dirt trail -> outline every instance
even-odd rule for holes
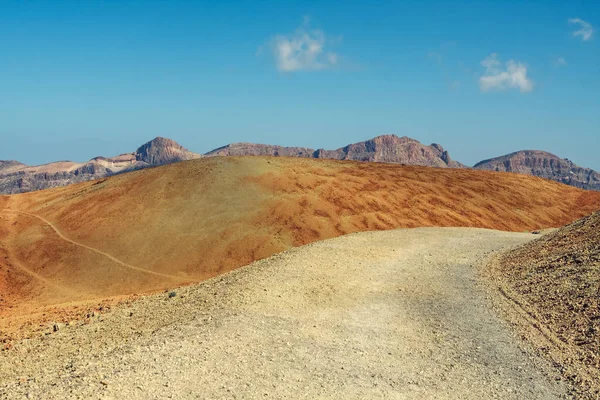
[[[297,248],[194,286],[178,289],[176,297],[170,299],[167,293],[149,296],[81,323],[63,327],[56,333],[18,343],[13,349],[0,353],[0,398],[118,398],[141,399],[184,398],[350,398],[441,399],[564,399],[566,388],[546,375],[552,370],[544,361],[531,355],[494,309],[484,287],[478,283],[478,266],[491,252],[531,240],[534,235],[473,229],[447,228],[424,228],[354,234]]]
[[[52,280],[45,277],[39,274],[19,261],[19,260],[15,255],[12,246],[6,239],[3,243],[4,249],[8,258],[10,265],[25,274],[29,276],[43,285],[52,288],[62,294],[69,295],[73,292],[69,288],[58,284]],[[11,225],[15,221],[11,219],[9,223]],[[9,211],[11,210],[0,210],[0,212]],[[13,211],[14,216],[16,217],[17,213]]]
[[[117,264],[123,267],[145,273],[170,279],[180,283],[182,278],[174,276],[160,273],[149,270],[131,265],[120,260],[107,253],[95,248],[73,240],[65,236],[53,223],[38,215],[22,211],[7,209],[1,209],[0,212],[5,212],[23,215],[39,220],[52,229],[58,237],[67,242],[82,248],[89,250],[105,257]]]

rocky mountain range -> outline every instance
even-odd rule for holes
[[[84,163],[65,161],[51,163],[38,166],[28,166],[16,161],[0,161],[0,194],[15,194],[68,185],[74,183],[97,179],[125,172],[176,162],[200,158],[201,155],[189,151],[174,141],[169,139],[159,137],[139,147],[136,151],[109,158],[105,157],[97,157]]]
[[[135,170],[204,157],[227,156],[277,156],[394,163],[444,168],[469,168],[463,164],[452,159],[447,151],[439,144],[425,145],[414,139],[392,135],[382,135],[366,141],[352,144],[333,150],[246,143],[234,143],[213,150],[203,155],[189,151],[174,141],[169,139],[158,137],[140,147],[134,152],[109,158],[97,157],[85,163],[65,161],[36,166],[28,166],[16,161],[0,161],[0,194],[11,194],[27,192],[66,185],[105,177]],[[590,169],[581,167],[568,160],[543,151],[520,151],[500,157],[483,161],[475,165],[475,169],[520,173],[537,176],[585,189],[600,190],[600,174]]]
[[[593,190],[600,190],[600,174],[593,170],[579,166],[567,159],[563,159],[553,154],[547,152],[534,150],[526,150],[512,153],[504,156],[482,161],[473,167],[477,169],[526,174],[556,181],[566,184],[584,189]]]
[[[366,141],[348,145],[336,150],[314,149],[299,147],[287,147],[246,143],[235,143],[213,150],[204,156],[242,156],[246,155],[281,156],[311,158],[324,158],[328,159],[394,163],[447,168],[464,168],[464,165],[451,159],[447,151],[439,144],[433,144],[429,146],[424,145],[414,139],[392,135],[382,135]]]

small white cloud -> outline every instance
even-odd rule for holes
[[[485,67],[486,67],[486,72],[490,72],[495,71],[497,67],[501,64],[499,60],[497,59],[497,55],[496,53],[492,53],[492,54],[481,61],[481,65]]]
[[[278,71],[289,72],[308,70],[321,70],[333,67],[338,64],[338,54],[328,49],[327,46],[339,41],[339,37],[334,40],[328,40],[323,31],[316,29],[309,29],[310,17],[306,16],[303,19],[304,24],[293,33],[285,35],[279,34],[274,37],[271,42],[271,47]]]
[[[559,57],[555,59],[553,63],[555,67],[567,66],[567,63],[564,57]]]
[[[592,37],[594,30],[591,24],[579,18],[572,18],[567,21],[571,24],[578,24],[581,28],[578,30],[571,33],[574,37],[581,36],[583,41],[587,41]]]
[[[456,90],[460,87],[461,83],[459,80],[454,80],[450,85],[450,89],[452,90]]]
[[[480,91],[487,92],[493,90],[504,90],[514,88],[518,89],[522,92],[531,92],[533,89],[533,82],[527,76],[527,68],[525,64],[510,59],[503,67],[495,52],[481,61],[481,65],[486,68],[484,75],[479,78]]]

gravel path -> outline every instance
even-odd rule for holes
[[[0,398],[100,398],[104,399],[291,398],[497,399],[564,399],[564,388],[544,375],[548,366],[522,348],[518,338],[494,311],[483,287],[477,283],[477,267],[490,252],[529,241],[533,235],[461,228],[426,228],[362,233],[329,240],[298,248],[195,286],[179,289],[172,299],[165,293],[146,297],[30,340],[17,344],[13,349],[0,353]]]

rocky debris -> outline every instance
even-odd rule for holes
[[[422,144],[416,140],[406,137],[399,137],[395,135],[382,135],[367,141],[351,144],[336,150],[314,149],[299,147],[287,147],[246,143],[236,143],[225,146],[205,154],[205,156],[277,156],[311,158],[318,158],[375,162],[382,162],[448,168],[464,168],[464,165],[452,160],[447,152],[438,143],[427,146]]]
[[[161,137],[158,137],[138,148],[135,154],[136,160],[154,166],[163,165],[172,163],[200,158],[201,154],[194,153],[186,149],[174,141],[173,140]]]
[[[547,152],[535,150],[526,150],[509,154],[504,156],[482,161],[474,166],[475,169],[489,170],[503,172],[511,172],[531,175],[556,181],[583,189],[594,190],[600,190],[600,173],[590,169],[579,166],[567,159],[563,159],[553,154]]]
[[[540,325],[547,327],[573,355],[562,360],[567,378],[577,377],[577,381],[588,379],[581,384],[594,386],[596,395],[600,397],[600,389],[597,384],[600,380],[600,211],[548,234],[509,253],[499,261],[499,278]]]

